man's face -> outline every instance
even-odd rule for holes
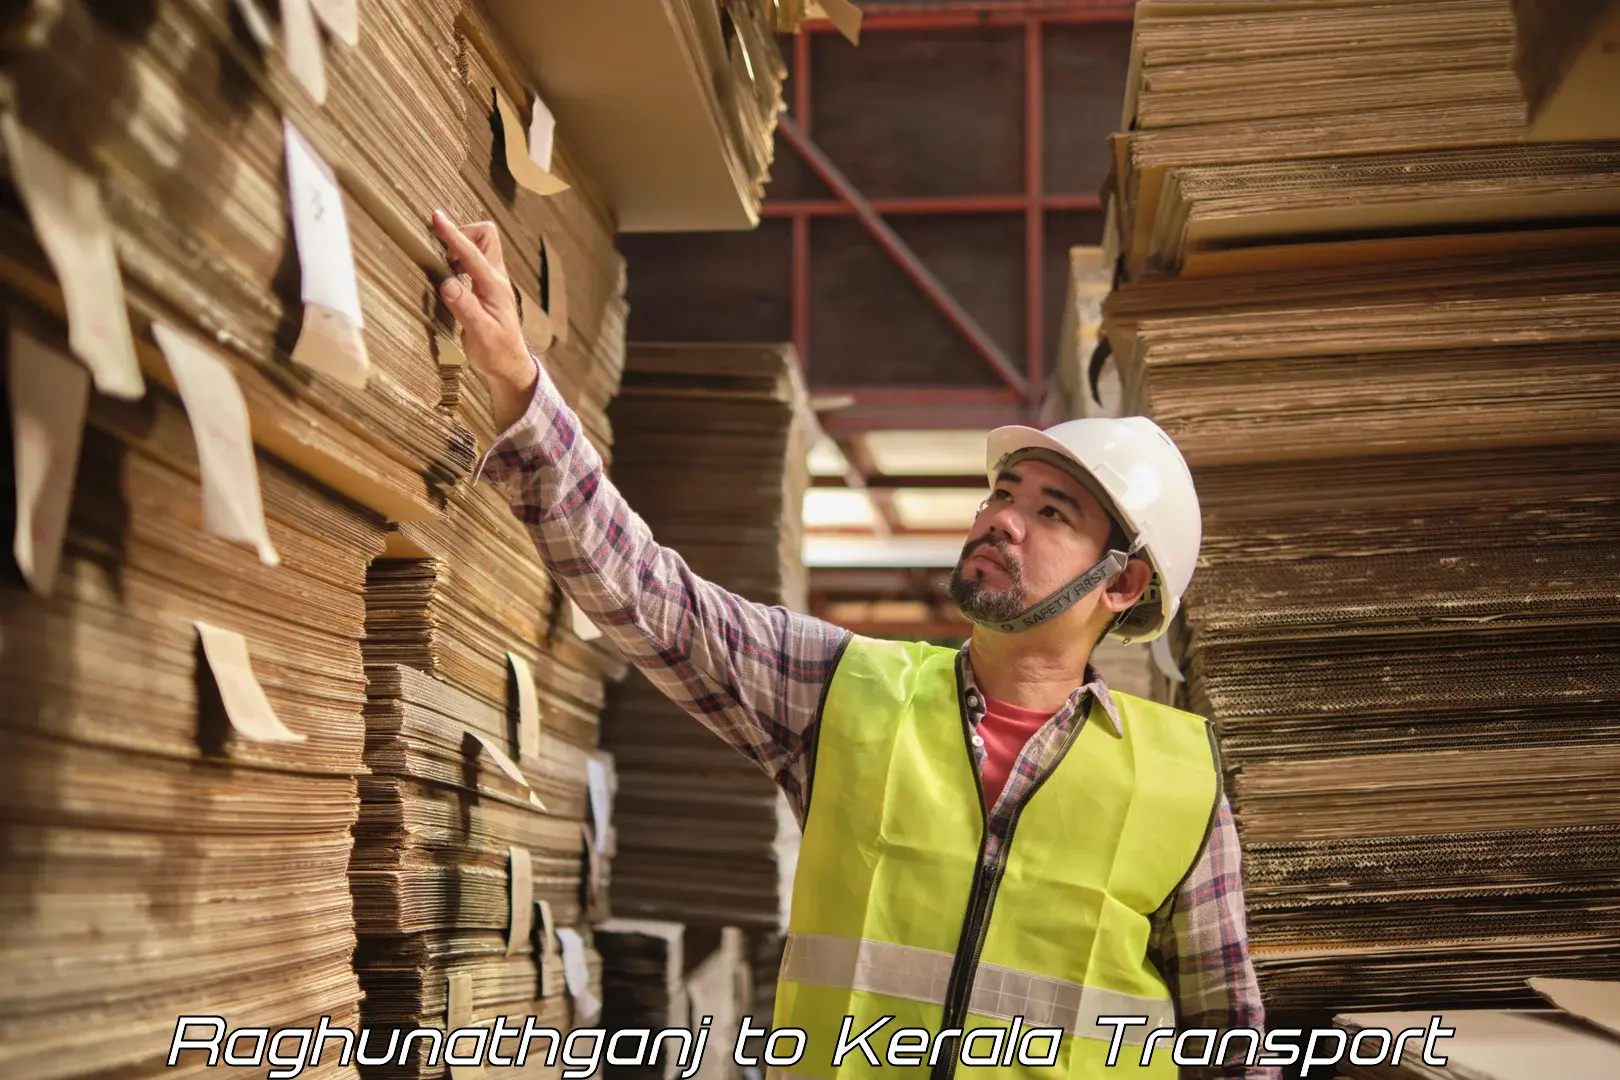
[[[1068,472],[1043,462],[1026,459],[1002,471],[986,505],[977,515],[950,583],[950,594],[966,616],[989,622],[1005,622],[1085,571],[1101,557],[1112,531],[1111,521],[1099,502]],[[1074,608],[1083,620],[1096,605],[1096,597],[1089,597]]]

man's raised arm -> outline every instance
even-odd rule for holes
[[[807,744],[825,685],[848,632],[804,615],[749,601],[695,575],[678,553],[660,545],[604,473],[600,456],[584,436],[579,421],[524,343],[516,305],[501,261],[498,234],[488,223],[459,228],[439,213],[433,223],[460,278],[447,279],[440,293],[461,324],[467,360],[488,385],[501,435],[480,464],[480,473],[502,484],[545,565],[588,618],[667,696],[778,780],[801,815]]]

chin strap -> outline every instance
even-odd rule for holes
[[[1125,569],[1129,556],[1125,551],[1113,550],[1087,571],[1006,622],[974,621],[985,627],[1007,633],[1017,633],[1026,631],[1061,615],[1111,577]]]

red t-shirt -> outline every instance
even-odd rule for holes
[[[976,732],[984,741],[985,758],[982,774],[987,809],[994,807],[1018,756],[1027,742],[1050,718],[1051,713],[1020,707],[985,695],[986,713]]]

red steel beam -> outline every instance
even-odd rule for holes
[[[987,477],[983,473],[974,475],[915,475],[877,474],[865,477],[863,481],[864,487],[868,492],[908,489],[938,490],[983,489],[987,488]],[[818,488],[837,488],[850,487],[845,477],[833,476],[816,476],[811,479],[811,486]]]
[[[1039,415],[1043,394],[1044,256],[1045,252],[1044,219],[1042,207],[1044,156],[1043,98],[1044,84],[1042,22],[1032,18],[1024,27],[1025,51],[1025,99],[1024,103],[1026,208],[1025,213],[1026,236],[1025,315],[1026,370],[1029,414],[1032,420]]]
[[[1031,203],[1028,193],[1012,195],[925,196],[874,198],[868,200],[874,211],[884,216],[982,214],[1022,214]],[[854,216],[854,208],[837,199],[771,199],[762,203],[761,212],[763,217],[836,216]],[[1101,200],[1097,195],[1040,193],[1036,204],[1044,211],[1101,212]]]
[[[865,198],[797,124],[791,118],[782,117],[778,127],[799,154],[834,192],[854,209],[856,216],[884,249],[914,281],[927,297],[1001,378],[1022,396],[1030,392],[1026,379],[1012,364],[1000,348],[873,208]]]
[[[817,388],[817,397],[829,400],[849,399],[848,403],[820,412],[819,421],[824,432],[835,439],[879,430],[943,430],[982,429],[1025,422],[1024,393],[998,388],[951,388],[911,386],[849,389]]]
[[[1022,26],[1035,18],[1050,24],[1072,25],[1129,24],[1134,18],[1135,0],[1091,0],[1084,2],[1053,0],[1046,2],[990,2],[945,2],[925,5],[876,3],[862,5],[861,32]],[[825,19],[806,20],[802,29],[817,33],[837,32],[835,27]]]

